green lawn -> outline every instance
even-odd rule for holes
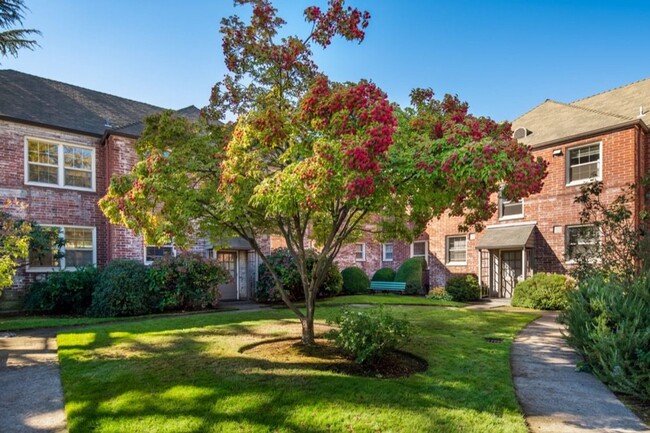
[[[407,349],[428,360],[430,367],[426,372],[403,379],[384,379],[357,377],[310,368],[309,363],[274,359],[238,352],[239,347],[269,338],[297,334],[300,326],[287,310],[276,310],[254,313],[232,313],[173,317],[136,322],[124,322],[73,330],[58,336],[59,354],[70,433],[109,432],[401,432],[526,432],[527,428],[515,398],[509,366],[509,350],[516,333],[536,316],[523,313],[500,313],[414,307],[387,307],[398,316],[410,318],[418,333]],[[336,314],[339,308],[319,309],[319,319]],[[504,338],[502,343],[487,343],[485,337]]]
[[[370,294],[366,295],[351,295],[329,298],[318,301],[319,305],[365,304],[400,305],[423,305],[460,307],[464,305],[463,303],[441,300],[429,299],[419,296],[413,296],[394,294]]]

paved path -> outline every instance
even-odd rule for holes
[[[0,333],[0,421],[2,433],[19,433],[44,432],[62,433],[67,431],[65,414],[63,408],[63,397],[57,360],[56,331],[50,330],[26,331],[15,333]]]
[[[511,355],[513,377],[517,395],[532,433],[579,433],[583,432],[598,433],[618,433],[639,432],[650,433],[649,429],[604,385],[592,375],[584,372],[576,372],[575,367],[580,358],[567,344],[561,334],[562,325],[556,323],[557,313],[545,313],[543,317],[532,323],[522,331],[514,343]]]

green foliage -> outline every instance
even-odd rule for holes
[[[149,286],[149,270],[141,261],[119,259],[110,262],[100,275],[100,280],[93,293],[91,307],[88,313],[93,316],[104,317],[111,317],[140,315],[152,312],[155,306]]]
[[[156,304],[155,309],[160,311],[201,309],[210,306],[216,306],[220,297],[218,286],[231,280],[231,275],[214,261],[204,258],[199,255],[186,253],[173,257],[164,257],[155,261],[151,266],[149,274],[150,288]]]
[[[461,302],[475,301],[480,299],[480,287],[476,275],[472,274],[467,274],[469,275],[456,276],[449,279],[446,284],[445,289],[454,301]]]
[[[44,280],[35,282],[31,285],[23,307],[27,310],[54,314],[84,314],[90,306],[93,292],[98,283],[100,272],[94,267],[85,267],[70,271],[60,271],[48,274]]]
[[[561,310],[565,308],[567,303],[567,293],[575,288],[576,282],[573,278],[560,274],[542,273],[538,273],[525,280],[520,282],[515,286],[514,293],[512,300],[512,306],[530,308],[544,310]]]
[[[370,289],[370,281],[364,270],[358,267],[353,266],[344,269],[341,273],[343,281],[343,293],[348,294],[360,294],[367,293]]]
[[[452,300],[452,296],[448,293],[444,287],[435,287],[431,288],[426,296],[427,299],[443,300],[450,301]]]
[[[302,283],[295,260],[287,248],[277,248],[267,257],[271,264],[276,274],[279,278],[283,287],[292,301],[305,299],[305,295]],[[260,264],[258,271],[258,281],[256,287],[256,300],[263,302],[270,302],[281,301],[281,297],[270,272],[268,268],[265,264]],[[324,281],[317,293],[317,297],[329,297],[338,295],[341,291],[343,286],[343,280],[340,272],[336,264],[332,264],[329,269]],[[311,273],[318,256],[314,250],[307,251],[307,267]]]
[[[15,273],[20,261],[24,260],[28,257],[29,247],[29,236],[31,229],[30,224],[26,222],[17,220],[6,212],[0,211],[0,296],[2,293],[2,289],[11,286]]]
[[[398,269],[395,276],[394,281],[399,282],[406,282],[405,292],[408,294],[421,294],[423,290],[422,279],[422,273],[426,266],[426,263],[424,259],[420,257],[414,257],[405,261]]]
[[[24,13],[27,8],[24,4],[24,0],[0,0],[0,57],[10,56],[17,57],[19,49],[28,49],[32,50],[39,45],[35,40],[27,39],[32,35],[40,35],[39,31],[32,29],[25,29],[13,28],[14,26],[21,25],[24,17]]]
[[[578,282],[578,289],[568,292],[568,303],[560,318],[566,325],[568,330],[568,342],[582,355],[594,374],[614,390],[633,395],[645,400],[650,399],[650,275],[645,273],[631,283],[619,276],[596,273]]]
[[[351,356],[358,364],[371,364],[376,362],[389,351],[393,350],[407,343],[410,338],[412,331],[410,324],[405,320],[396,319],[388,313],[381,306],[367,311],[354,311],[344,310],[342,314],[333,319],[328,320],[328,324],[337,324],[339,329],[328,332],[327,337],[335,341],[336,345]]]
[[[391,268],[381,268],[375,272],[372,278],[372,282],[373,281],[392,282],[395,281],[396,271]]]

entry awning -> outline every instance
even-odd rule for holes
[[[244,239],[240,237],[232,237],[230,238],[225,238],[213,244],[211,243],[205,247],[208,248],[212,248],[220,250],[251,250],[253,249],[249,242]]]
[[[477,244],[476,249],[485,249],[489,250],[500,249],[516,249],[533,246],[534,237],[532,235],[535,225],[530,224],[528,225],[501,227],[495,227],[487,229],[485,233]]]

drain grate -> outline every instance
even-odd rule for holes
[[[489,343],[499,343],[503,342],[503,339],[501,338],[489,337],[485,337],[485,341]]]

